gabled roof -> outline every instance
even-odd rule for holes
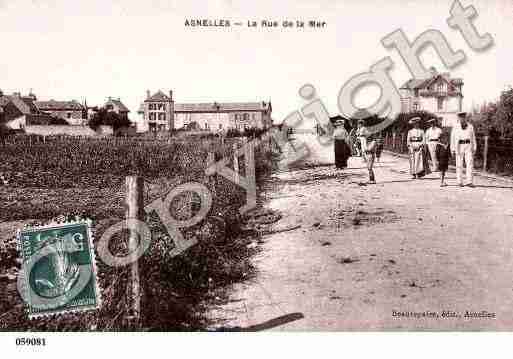
[[[200,113],[219,112],[237,112],[241,111],[256,112],[265,111],[271,109],[270,103],[264,101],[262,102],[232,103],[219,103],[215,102],[211,103],[179,103],[175,104],[175,112],[196,112]]]
[[[106,103],[106,105],[112,105],[118,108],[120,112],[130,112],[128,108],[118,99],[109,99]]]
[[[404,83],[400,88],[403,89],[424,89],[430,86],[434,82],[440,78],[441,78],[448,83],[452,85],[459,85],[463,84],[463,80],[460,78],[455,78],[451,79],[448,73],[441,74],[437,74],[428,78],[424,79],[411,79]]]
[[[171,98],[159,90],[159,91],[145,100],[145,102],[155,102],[166,101],[170,101],[171,99]]]
[[[423,85],[430,80],[430,78],[428,79],[411,79],[404,83],[400,88],[403,89],[414,89],[423,88]]]
[[[30,97],[21,97],[13,95],[4,95],[0,97],[0,106],[6,106],[8,103],[12,103],[23,115],[34,114],[38,114],[39,112],[37,108],[34,103],[34,100]]]
[[[85,108],[81,104],[74,100],[70,101],[59,101],[52,100],[48,101],[36,101],[35,104],[39,110],[43,111],[60,110],[82,111]]]

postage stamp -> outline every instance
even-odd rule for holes
[[[58,314],[91,310],[100,308],[101,298],[98,282],[94,250],[91,231],[91,221],[87,220],[73,222],[53,223],[42,226],[28,227],[18,230],[17,237],[23,265],[18,280],[18,289],[27,307],[29,318]]]

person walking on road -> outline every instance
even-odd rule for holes
[[[451,151],[454,156],[455,154],[456,162],[456,174],[457,182],[460,187],[463,187],[462,173],[463,169],[463,162],[465,162],[466,168],[466,185],[470,187],[474,187],[473,180],[473,176],[474,156],[477,146],[475,134],[473,125],[467,121],[467,113],[465,112],[458,113],[459,123],[452,129],[451,138]]]
[[[376,157],[377,143],[376,136],[371,133],[367,128],[363,120],[359,120],[360,127],[358,131],[358,136],[359,136],[364,160],[366,163],[369,174],[369,183],[374,184],[376,183],[375,176],[373,169],[374,162]]]
[[[349,135],[345,127],[345,119],[340,119],[335,122],[335,128],[333,132],[334,142],[335,164],[338,169],[343,169],[347,167],[347,162],[351,154],[351,149],[349,145],[350,140]]]
[[[358,120],[356,135],[359,151],[360,155],[366,163],[366,161],[367,161],[365,149],[367,144],[367,139],[368,131],[366,127],[365,128],[365,123],[363,119]]]
[[[436,144],[435,155],[440,173],[440,178],[441,180],[440,187],[444,187],[447,186],[445,179],[445,175],[448,169],[449,162],[450,156],[450,147],[448,137],[448,133],[442,132],[439,140]]]
[[[426,131],[426,143],[431,161],[431,171],[439,171],[439,166],[438,161],[436,155],[436,148],[440,141],[440,137],[442,133],[442,128],[438,127],[436,118],[432,118],[428,122],[430,126]]]
[[[407,146],[409,151],[410,167],[410,172],[413,179],[419,178],[429,173],[429,169],[427,165],[425,149],[425,135],[424,131],[420,128],[420,117],[414,117],[408,122],[414,127],[410,129],[407,135]]]

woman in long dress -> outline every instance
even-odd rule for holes
[[[430,172],[429,167],[427,161],[425,141],[425,135],[424,131],[420,127],[420,117],[415,117],[410,120],[410,124],[414,127],[408,131],[407,138],[407,145],[409,152],[410,168],[410,172],[413,179],[419,178],[424,176]]]
[[[345,120],[341,119],[336,122],[333,134],[334,140],[335,164],[337,169],[343,169],[347,167],[348,160],[351,155],[351,149],[349,145],[350,140],[349,135],[345,127]]]

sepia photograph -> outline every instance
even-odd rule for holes
[[[214,333],[229,340],[241,333],[266,332],[272,342],[276,333],[295,333],[291,340],[302,343],[319,334],[322,340],[334,333],[371,333],[375,335],[462,332],[513,332],[513,66],[513,2],[509,0],[332,0],[238,1],[114,0],[110,1],[0,0],[1,65],[0,70],[0,334],[13,351],[43,352],[59,345],[64,332],[95,343],[121,331],[125,350],[136,343],[174,338],[177,332]],[[251,346],[266,346],[256,338]],[[210,340],[202,336],[195,343]]]

